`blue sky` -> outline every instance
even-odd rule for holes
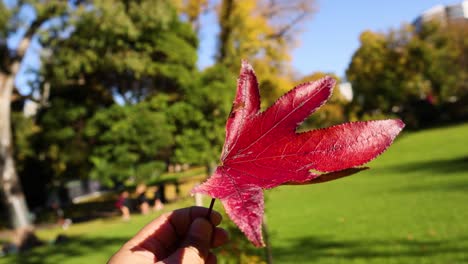
[[[318,0],[318,11],[311,20],[304,25],[304,30],[300,37],[300,46],[294,50],[292,63],[294,68],[299,74],[304,75],[317,71],[335,73],[339,76],[343,77],[352,55],[359,46],[359,34],[366,30],[385,32],[392,28],[397,28],[405,22],[411,22],[422,12],[438,4],[450,4],[459,3],[463,0],[339,0]],[[215,16],[204,17],[204,25],[214,25],[204,27],[200,33],[199,67],[203,68],[212,64],[216,45],[215,40],[217,32]],[[28,68],[35,67],[39,64],[37,57],[38,47],[34,45],[27,55],[26,61],[15,83],[20,87],[25,88],[28,77],[25,73]]]
[[[463,2],[461,0],[452,1],[446,0],[318,0],[318,11],[310,21],[308,21],[300,38],[300,46],[294,50],[292,65],[298,73],[304,75],[317,71],[331,72],[343,77],[353,54],[359,46],[359,34],[366,30],[385,32],[392,28],[397,28],[404,22],[411,22],[424,11],[438,4],[451,4]],[[213,37],[216,33],[216,28],[212,27],[204,29],[201,33],[201,41],[199,65],[203,67],[211,64],[215,45]],[[208,22],[214,18],[207,18]]]

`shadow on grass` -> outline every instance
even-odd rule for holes
[[[422,171],[434,174],[446,174],[462,172],[468,172],[468,156],[463,156],[452,159],[434,160],[430,160],[414,162],[382,168],[378,169],[380,170],[391,171],[401,173],[410,173],[418,171]]]
[[[128,240],[128,238],[101,238],[97,237],[89,238],[85,238],[77,236],[71,236],[59,244],[55,245],[46,245],[38,247],[31,251],[27,252],[0,258],[0,262],[5,263],[31,264],[50,263],[62,263],[72,258],[83,257],[84,261],[83,263],[86,263],[86,256],[97,252],[106,255],[110,258],[111,254]],[[94,263],[93,259],[89,259],[87,263]],[[2,262],[6,260],[8,262]]]
[[[404,175],[410,173],[418,173],[417,178],[414,178],[415,183],[419,182],[422,179],[435,178],[439,178],[442,180],[437,182],[437,184],[433,183],[429,184],[424,184],[413,186],[409,186],[408,188],[398,189],[398,191],[408,192],[421,191],[459,191],[464,192],[468,191],[468,156],[463,156],[452,159],[440,160],[431,160],[415,162],[375,169],[381,172],[390,173],[393,175],[398,174]],[[416,175],[408,175],[408,177],[413,177]]]
[[[273,251],[274,259],[280,263],[287,261],[300,263],[318,261],[318,259],[327,259],[332,260],[345,259],[349,260],[356,259],[364,259],[365,262],[380,258],[409,258],[415,261],[419,258],[434,257],[442,257],[439,259],[450,259],[454,261],[460,261],[468,258],[468,238],[465,237],[452,240],[433,240],[429,241],[417,240],[399,240],[381,241],[377,240],[363,241],[352,240],[344,241],[338,241],[330,239],[314,237],[304,237],[293,240],[289,247],[273,247]]]
[[[453,159],[445,160],[433,160],[418,162],[411,163],[391,168],[396,171],[403,172],[411,172],[421,170],[437,173],[441,173],[446,174],[461,172],[468,172],[468,155],[463,157],[458,157]]]

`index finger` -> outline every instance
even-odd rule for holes
[[[200,217],[205,218],[209,212],[209,208],[192,206],[193,207],[184,208],[169,212],[162,215],[148,224],[129,241],[129,245],[132,247],[145,245],[145,247],[151,246],[148,250],[154,251],[157,249],[166,251],[170,248],[177,242],[182,240],[187,232],[193,220]],[[221,214],[213,210],[210,215],[210,222],[215,226],[219,225],[222,219]]]
[[[194,206],[192,207],[180,209],[173,211],[168,217],[170,222],[179,236],[184,236],[187,232],[192,222],[197,218],[207,218],[208,216],[209,208]],[[216,211],[212,210],[208,220],[215,226],[219,225],[221,223],[222,217],[220,213]]]

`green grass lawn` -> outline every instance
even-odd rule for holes
[[[383,155],[369,165],[372,169],[338,181],[316,185],[282,187],[267,192],[266,213],[275,263],[468,263],[468,124],[405,134]],[[65,232],[59,229],[41,230],[37,233],[43,240],[51,240],[59,233],[64,233],[71,239],[62,245],[51,245],[38,248],[28,253],[12,257],[0,258],[0,263],[59,263],[63,264],[82,263],[103,263],[132,235],[158,214],[147,216],[134,216],[129,224],[115,218],[73,225]],[[166,211],[189,205],[187,201],[167,206]]]

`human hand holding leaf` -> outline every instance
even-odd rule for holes
[[[248,63],[243,62],[237,86],[237,93],[226,126],[226,138],[221,156],[221,163],[210,178],[203,184],[194,188],[192,193],[202,193],[221,200],[229,216],[255,246],[264,246],[261,229],[264,210],[263,189],[270,189],[283,184],[303,184],[318,183],[335,179],[350,175],[363,169],[357,167],[373,159],[385,150],[404,127],[402,120],[385,120],[347,123],[322,129],[313,130],[302,133],[296,133],[297,126],[324,103],[330,97],[335,81],[328,76],[318,81],[301,84],[281,97],[266,111],[260,112],[260,99],[257,80],[252,68]],[[328,172],[323,174],[314,173],[310,170]]]

